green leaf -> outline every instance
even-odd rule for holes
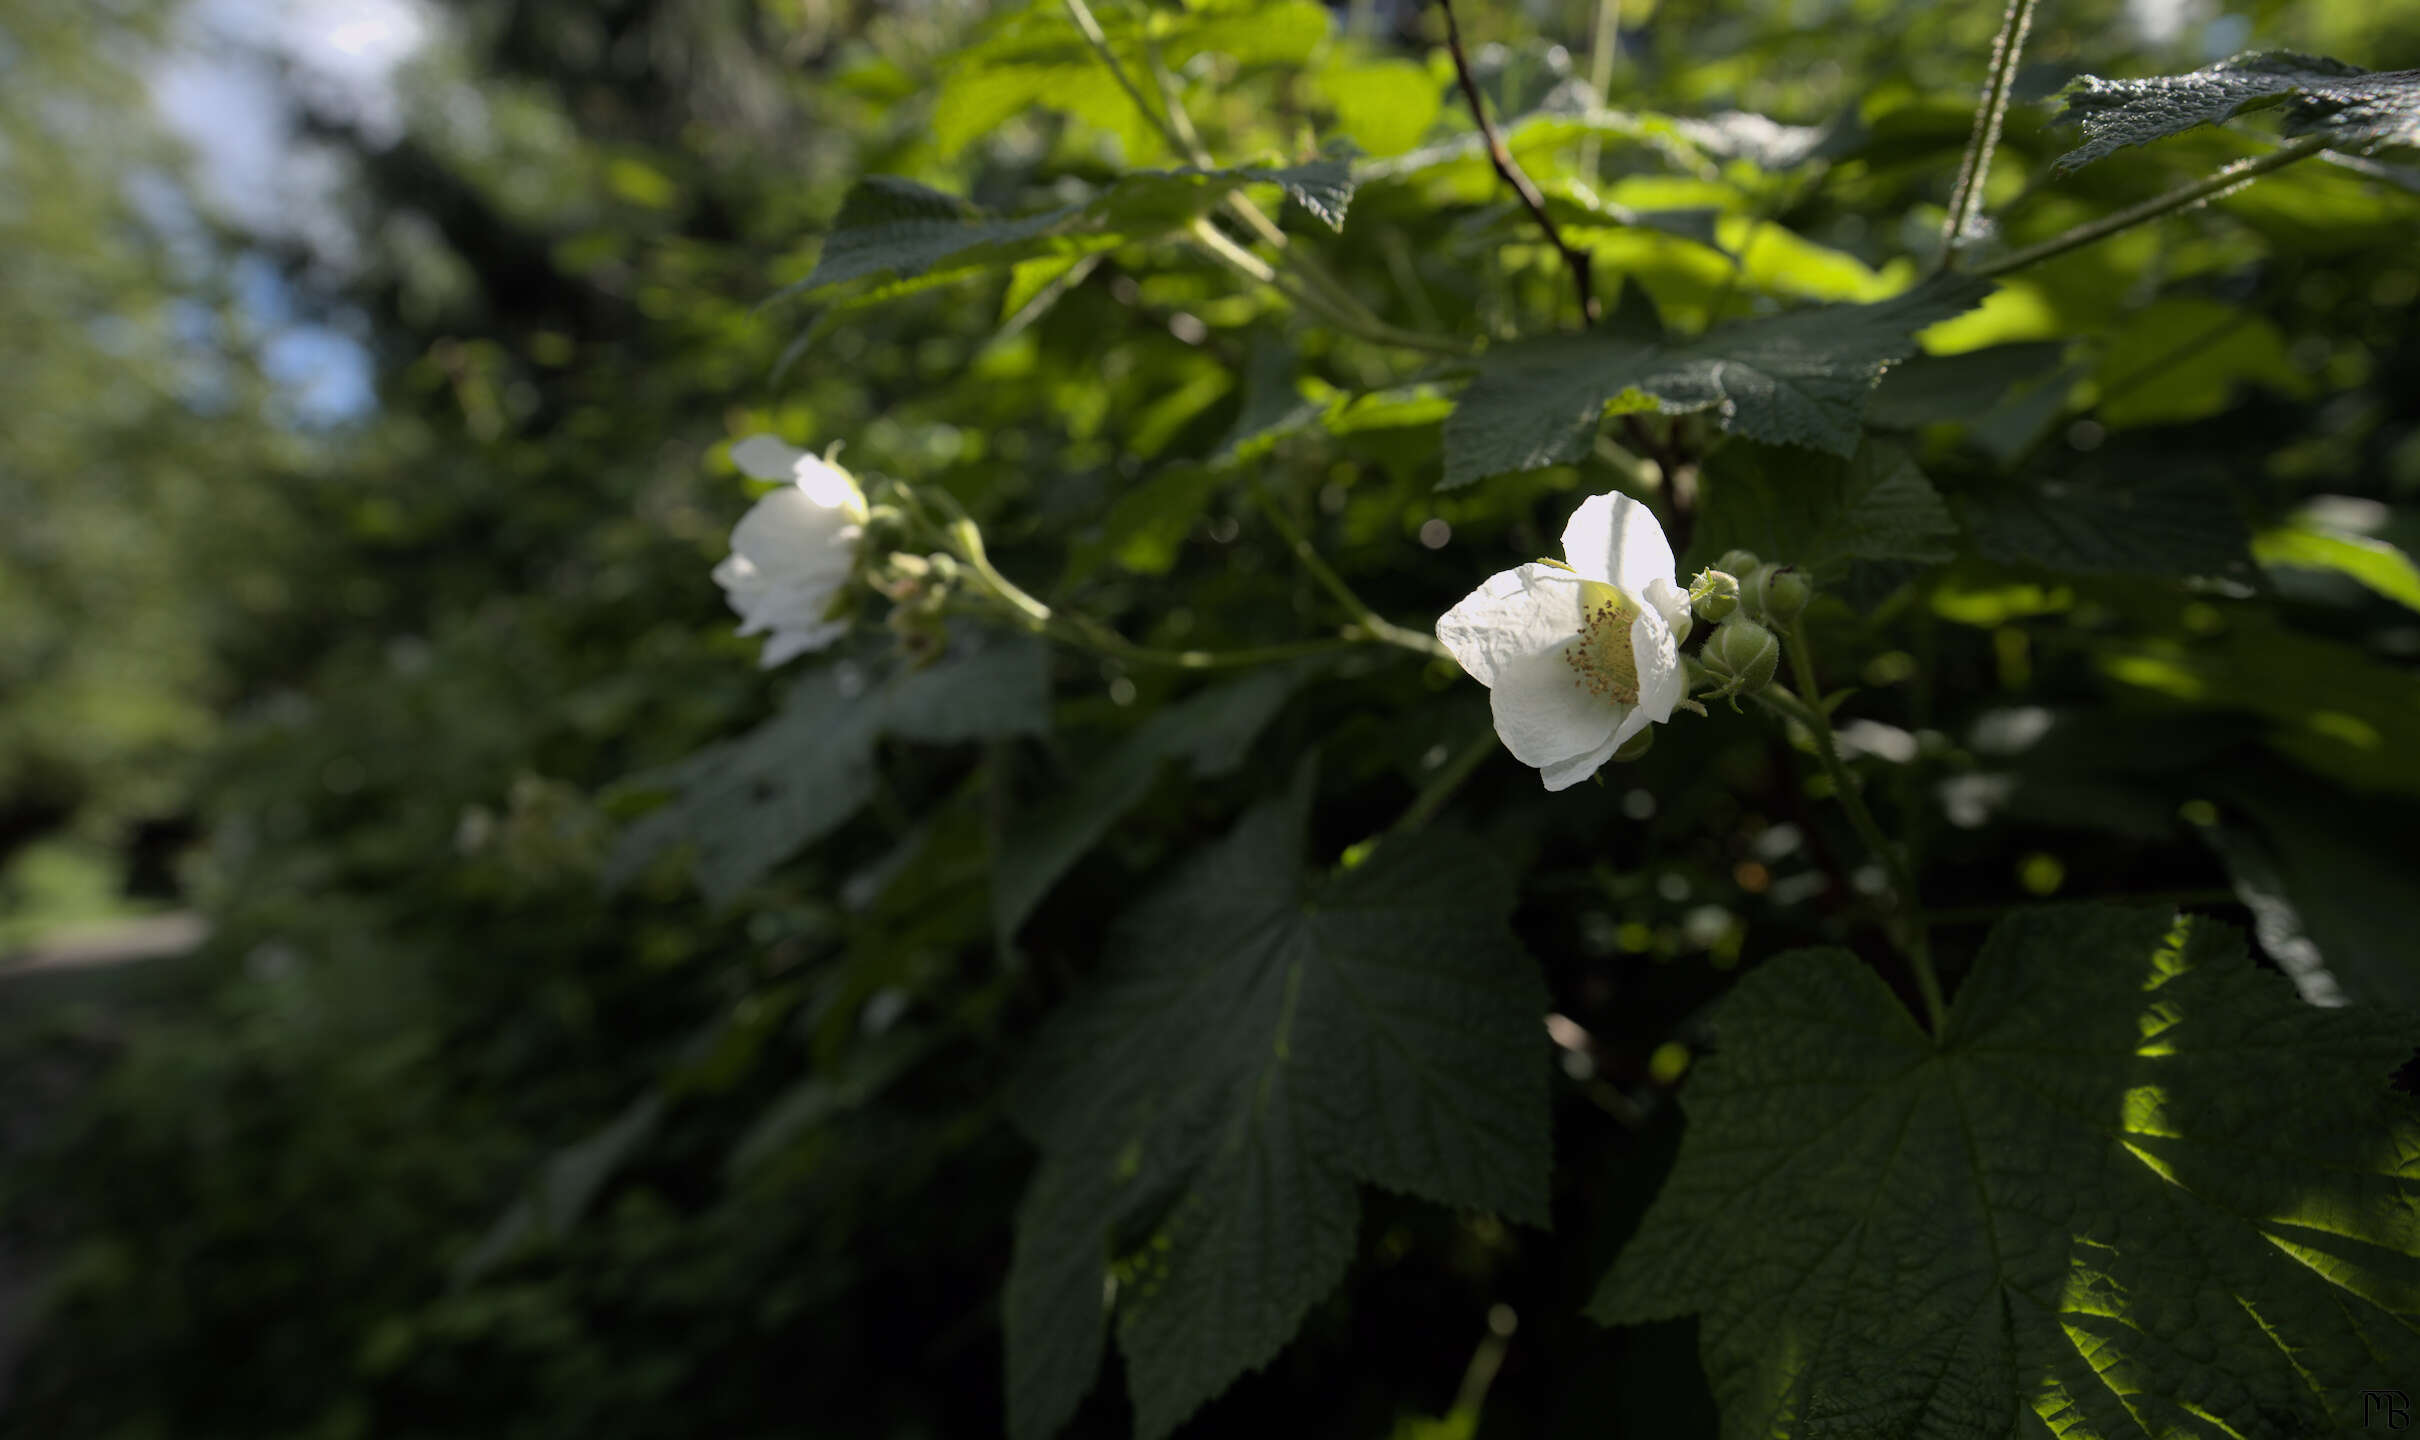
[[[1827,582],[1843,577],[1853,561],[1943,562],[1954,556],[1958,527],[1940,496],[1903,447],[1888,441],[1869,441],[1849,460],[1739,441],[1719,448],[1706,461],[1707,496],[1703,524],[1692,551],[1709,556],[1739,547],[1806,569]]]
[[[2067,106],[2060,119],[2081,123],[2086,141],[2054,162],[2055,172],[2069,172],[2124,147],[2165,139],[2205,124],[2218,124],[2248,110],[2287,101],[2287,133],[2325,135],[2331,147],[2362,154],[2390,147],[2420,146],[2420,70],[2369,72],[2336,60],[2287,52],[2245,53],[2185,75],[2118,81],[2082,76],[2062,94]]]
[[[1545,1223],[1549,1151],[1544,1056],[1537,1033],[1545,998],[1534,969],[1505,928],[1510,881],[1487,849],[1444,834],[1389,841],[1358,868],[1306,884],[1302,871],[1307,785],[1291,801],[1262,805],[1121,921],[1105,972],[1050,1023],[1013,1108],[1046,1157],[1019,1215],[1006,1318],[1012,1435],[1039,1440],[1063,1425],[1089,1386],[1104,1322],[1103,1291],[1110,1287],[1142,1437],[1157,1440],[1238,1376],[1272,1358],[1351,1260],[1360,1181],[1446,1204]]]
[[[1870,304],[1824,306],[1717,327],[1691,339],[1665,342],[1607,334],[1570,335],[1515,342],[1482,355],[1478,375],[1445,425],[1444,486],[1458,486],[1498,474],[1572,462],[1589,452],[1606,408],[1655,408],[1667,413],[1712,410],[1724,428],[1770,443],[1808,446],[1846,456],[1856,451],[1866,399],[1889,364],[1915,351],[1914,332],[1973,307],[1992,289],[1990,282],[1945,275],[1890,300]]]
[[[2135,574],[2183,576],[2221,573],[2243,567],[2248,555],[2246,529],[2227,489],[2212,475],[2164,469],[2122,475],[2104,466],[2077,473],[2012,482],[1982,494],[1963,497],[1959,512],[1983,555],[2004,563],[2038,565],[2068,574]]]
[[[2333,571],[2349,577],[2377,594],[2420,612],[2420,570],[2406,552],[2389,542],[2328,523],[2324,513],[2312,509],[2252,537],[2252,555],[2263,567],[2291,567]]]
[[[1055,108],[1148,145],[1157,141],[1154,126],[1137,112],[1056,0],[1043,0],[992,20],[981,37],[959,50],[941,84],[934,111],[934,140],[945,160],[1030,107]],[[1196,55],[1214,51],[1245,65],[1300,64],[1328,37],[1331,27],[1325,11],[1311,0],[1210,0],[1177,11],[1118,6],[1095,7],[1106,39],[1130,75],[1148,78],[1152,47],[1171,70],[1180,72]]]
[[[2409,843],[2420,816],[2413,806],[2377,796],[2353,797],[2298,776],[2270,775],[2235,764],[2213,776],[2211,796],[2221,802],[2221,821],[2204,833],[2226,864],[2237,895],[2254,915],[2258,942],[2314,1003],[2384,1004],[2420,1015],[2420,954],[2410,942],[2409,898],[2420,885]]]
[[[2095,416],[2109,428],[2189,422],[2228,409],[2243,385],[2256,383],[2294,398],[2308,398],[2314,388],[2311,379],[2290,360],[2285,339],[2273,324],[2248,310],[2212,301],[2183,297],[2163,299],[2123,317],[2102,354],[2099,372],[2101,396]]]
[[[1242,679],[1211,687],[1183,702],[1162,709],[1048,804],[1013,821],[1001,846],[991,885],[997,933],[1010,937],[1064,872],[1146,795],[1166,761],[1187,759],[1195,775],[1209,779],[1240,766],[1247,748],[1308,672],[1300,666],[1268,667]]]
[[[717,906],[725,905],[781,862],[847,820],[872,794],[875,744],[882,732],[934,744],[1044,732],[1049,724],[1046,654],[1036,641],[1010,636],[870,687],[859,668],[847,663],[819,666],[791,686],[777,715],[755,729],[630,783],[635,787],[671,790],[670,801],[625,829],[607,866],[607,883],[619,886],[660,853],[683,844],[695,846],[693,873],[700,890]]]
[[[1273,184],[1332,228],[1340,228],[1354,188],[1349,165],[1333,157],[1282,168],[1244,167],[1129,172],[1086,200],[1019,217],[994,216],[957,197],[893,175],[866,176],[846,196],[811,273],[784,293],[817,292],[872,278],[937,283],[980,270],[1005,269],[1040,257],[1073,258],[1181,228],[1229,193],[1257,183]]]
[[[2024,342],[1987,347],[1949,356],[1919,355],[1891,368],[1874,391],[1866,416],[1867,424],[1882,429],[1913,430],[1940,423],[1973,424],[1989,414],[2018,387],[2046,379],[2059,366],[2064,346],[2057,342]]]
[[[1683,1099],[1689,1123],[1675,1170],[1591,1305],[1599,1320],[1630,1324],[1694,1311],[1727,1436],[1915,1440],[2057,1434],[2067,1440],[2336,1434],[2358,1421],[2364,1388],[2409,1384],[2420,1359],[2420,1116],[2383,1083],[2412,1050],[2408,1019],[2302,1006],[2282,978],[2256,970],[2225,927],[2140,911],[2081,906],[2020,913],[1993,931],[1936,1047],[1871,970],[1840,949],[1782,955],[1742,983],[1717,1012],[1718,1052],[1694,1074]]]

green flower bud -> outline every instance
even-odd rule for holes
[[[1773,633],[1754,621],[1736,616],[1720,625],[1701,651],[1706,668],[1724,682],[1724,693],[1753,693],[1766,687],[1773,680],[1782,650]]]
[[[1770,619],[1783,624],[1791,623],[1804,611],[1813,594],[1813,582],[1801,571],[1789,566],[1771,565],[1758,570],[1748,583],[1747,596],[1754,608]]]
[[[1739,603],[1740,585],[1734,574],[1718,569],[1700,571],[1688,592],[1696,615],[1710,623],[1721,622],[1733,614]]]
[[[1736,548],[1725,552],[1715,563],[1713,569],[1737,577],[1746,577],[1759,568],[1762,562],[1753,552],[1745,549]]]
[[[1647,753],[1654,741],[1656,727],[1651,725],[1641,729],[1618,747],[1611,758],[1616,763],[1634,761]]]

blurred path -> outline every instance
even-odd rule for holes
[[[183,954],[197,948],[207,936],[208,925],[198,912],[176,911],[62,933],[0,957],[0,979],[27,972],[115,965]]]

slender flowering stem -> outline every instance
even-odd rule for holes
[[[1437,0],[1446,22],[1448,46],[1460,87],[1485,142],[1494,169],[1519,198],[1569,268],[1580,305],[1584,325],[1595,325],[1598,317],[1589,252],[1568,245],[1546,209],[1543,195],[1516,161],[1488,115],[1481,91],[1466,54],[1451,0]]]
[[[1622,0],[1598,0],[1590,44],[1590,91],[1593,105],[1600,110],[1608,104],[1612,74],[1618,51]],[[1592,129],[1582,141],[1580,170],[1592,188],[1597,184],[1601,148],[1599,135]]]
[[[1420,653],[1443,657],[1449,654],[1433,636],[1396,626],[1379,616],[1324,559],[1309,539],[1257,481],[1251,487],[1253,499],[1283,537],[1299,563],[1352,616],[1356,630],[1374,640]]]
[[[1241,271],[1277,288],[1290,299],[1346,331],[1381,344],[1447,354],[1465,354],[1470,347],[1441,337],[1423,336],[1386,325],[1322,267],[1290,242],[1278,224],[1245,194],[1231,190],[1220,203],[1256,236],[1283,256],[1297,283],[1280,284],[1273,269],[1262,264],[1259,272]],[[1182,106],[1175,79],[1152,49],[1147,55],[1163,104],[1154,108],[1116,53],[1087,0],[1061,0],[1066,11],[1087,44],[1134,106],[1159,132],[1173,150],[1207,169],[1214,161]],[[1219,253],[1218,258],[1232,266],[1231,256]],[[1249,256],[1249,252],[1231,245],[1227,248]],[[1196,239],[1204,224],[1196,222]]]
[[[1414,801],[1392,828],[1399,833],[1413,833],[1425,826],[1479,766],[1502,747],[1492,724],[1481,729],[1428,780]]]
[[[1899,853],[1892,847],[1856,789],[1854,778],[1840,757],[1832,726],[1818,704],[1807,702],[1778,683],[1756,694],[1755,700],[1801,725],[1812,738],[1818,759],[1855,831],[1885,870],[1894,895],[1893,938],[1906,955],[1924,1003],[1929,1030],[1938,1038],[1945,1029],[1947,1006],[1930,954],[1923,913],[1913,879]],[[1794,669],[1803,678],[1812,668],[1804,664],[1801,647],[1792,646]]]
[[[1941,265],[1949,268],[1982,204],[1985,186],[2008,106],[2014,77],[2036,5],[2036,0],[2010,0],[2001,28],[1995,40],[1986,85],[1976,111],[1973,128],[1953,190],[1944,229]]]
[[[2164,215],[2221,196],[2263,175],[2324,151],[2327,137],[2312,135],[2296,139],[2264,155],[2239,161],[2195,182],[2075,228],[2053,238],[2003,256],[1973,269],[1970,273],[1985,279],[2007,274],[2098,241]]]

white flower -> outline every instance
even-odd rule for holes
[[[1589,777],[1647,724],[1667,721],[1686,688],[1675,628],[1687,624],[1688,597],[1674,583],[1674,556],[1649,508],[1626,496],[1611,494],[1589,498],[1574,513],[1562,536],[1567,567],[1540,561],[1493,575],[1439,621],[1436,635],[1468,673],[1490,688],[1495,728],[1508,749],[1522,762],[1540,769],[1547,790],[1561,790]]]
[[[711,572],[742,619],[739,635],[769,634],[759,665],[770,669],[806,652],[824,648],[845,633],[846,623],[828,618],[832,602],[850,577],[867,512],[864,495],[847,471],[761,433],[738,442],[731,451],[735,463],[753,478],[791,482],[764,496],[734,527],[731,553]]]

